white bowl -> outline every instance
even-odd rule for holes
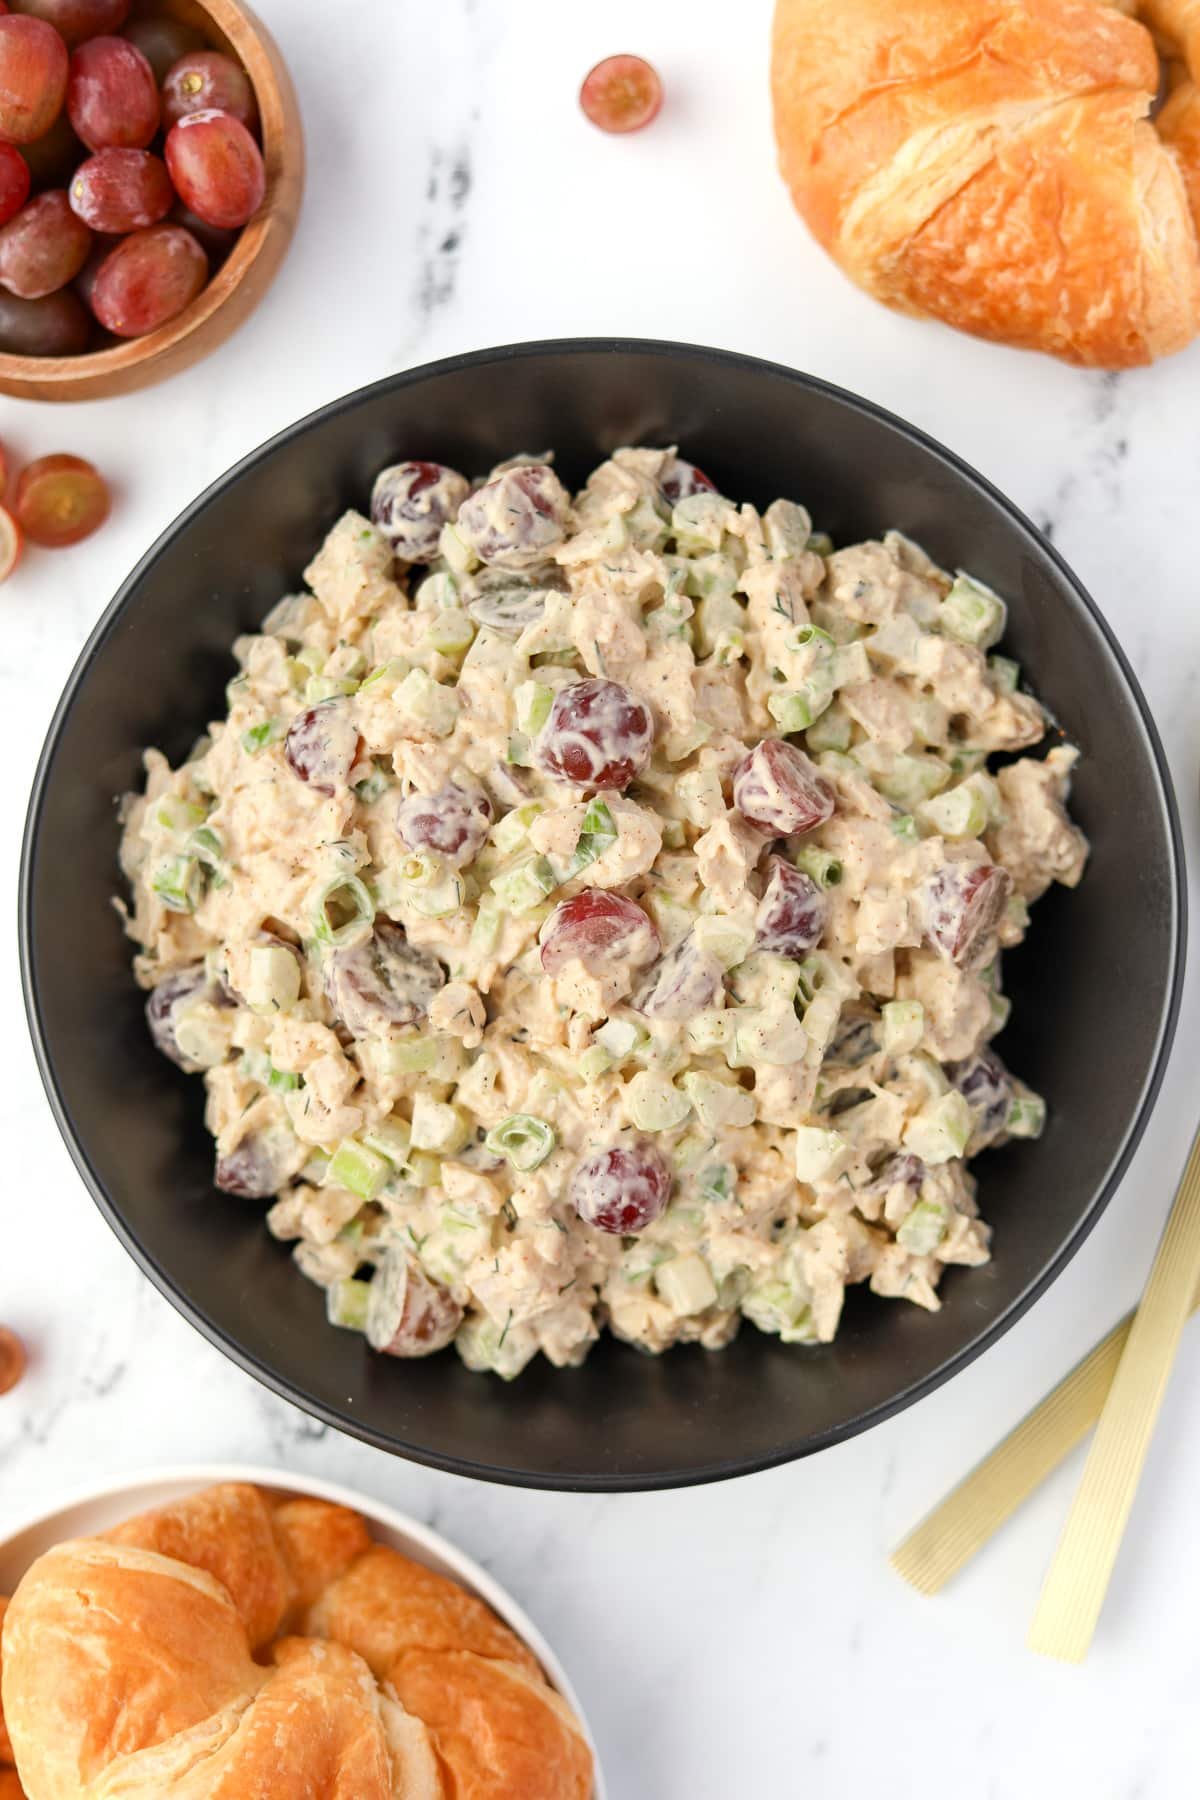
[[[198,1464],[142,1473],[102,1487],[73,1493],[56,1510],[19,1521],[0,1536],[0,1594],[11,1594],[26,1570],[36,1558],[61,1540],[103,1532],[126,1518],[220,1482],[249,1482],[280,1496],[304,1495],[346,1506],[362,1514],[378,1540],[461,1584],[484,1600],[530,1648],[554,1686],[577,1714],[596,1756],[593,1800],[607,1800],[607,1791],[592,1734],[575,1691],[551,1647],[519,1605],[491,1575],[435,1531],[382,1502],[322,1479],[285,1470],[232,1464]]]

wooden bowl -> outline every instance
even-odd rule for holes
[[[196,299],[179,315],[155,332],[90,352],[61,357],[33,357],[0,352],[0,393],[22,398],[57,401],[104,398],[137,390],[177,373],[217,348],[248,316],[263,297],[285,255],[295,227],[304,183],[305,151],[298,104],[292,81],[278,48],[267,29],[241,0],[163,0],[152,9],[185,21],[201,32],[212,46],[236,56],[250,76],[258,102],[266,177],[265,203],[243,229],[231,253]]]

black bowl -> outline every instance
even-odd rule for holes
[[[308,1411],[379,1446],[455,1472],[537,1486],[588,1489],[651,1488],[728,1476],[802,1456],[865,1428],[931,1390],[997,1338],[1060,1271],[1098,1217],[1133,1151],[1158,1086],[1179,1000],[1185,927],[1182,857],[1173,797],[1157,736],[1128,665],[1095,607],[1048,543],[987,483],[935,443],[865,402],[790,370],[731,354],[667,344],[602,340],[525,345],[458,358],[388,379],[310,416],[258,451],[211,488],[167,531],[125,584],[88,643],[55,716],[34,787],[25,844],[20,915],[25,996],[40,1067],[59,1126],[99,1207],[140,1265],[183,1313],[241,1366]],[[140,747],[154,743],[179,759],[209,718],[222,715],[231,643],[291,587],[341,509],[363,503],[377,469],[398,457],[434,457],[476,474],[514,450],[553,447],[570,484],[618,444],[675,442],[735,498],[798,497],[839,543],[900,526],[949,567],[964,565],[1011,599],[1010,649],[1082,753],[1073,810],[1093,842],[1089,872],[1077,893],[1056,890],[1038,906],[1029,944],[1005,963],[1014,1016],[1002,1042],[1006,1058],[1050,1103],[1045,1137],[988,1154],[979,1166],[983,1211],[995,1228],[995,1260],[978,1271],[950,1271],[937,1316],[852,1290],[835,1345],[789,1349],[749,1327],[721,1354],[688,1347],[654,1359],[605,1340],[577,1372],[536,1364],[510,1385],[466,1372],[452,1352],[415,1364],[373,1356],[357,1336],[326,1328],[321,1294],[297,1273],[253,1206],[214,1191],[200,1087],[152,1050],[111,896],[117,887],[115,797],[138,781]]]

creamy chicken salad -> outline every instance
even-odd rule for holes
[[[1000,962],[1050,882],[1078,883],[1087,846],[1064,809],[1075,751],[1012,757],[1044,739],[1047,717],[1003,654],[1004,601],[968,574],[947,575],[901,533],[836,550],[799,504],[737,505],[672,449],[618,449],[572,498],[545,457],[517,456],[477,484],[437,463],[401,462],[378,475],[369,514],[345,513],[306,571],[307,591],[281,599],[257,634],[239,639],[227,710],[177,770],[151,749],[144,793],[126,798],[121,862],[133,894],[126,916],[154,1043],[185,1070],[203,1073],[220,1190],[271,1203],[266,1224],[325,1293],[329,1320],[395,1357],[423,1356],[453,1342],[468,1367],[513,1377],[540,1351],[556,1366],[579,1364],[603,1327],[643,1350],[728,1343],[744,1319],[791,1344],[832,1340],[848,1283],[935,1309],[944,1266],[988,1260],[969,1159],[1005,1138],[1038,1136],[1046,1109],[990,1048],[1007,1017]]]

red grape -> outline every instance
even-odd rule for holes
[[[0,502],[4,499],[7,492],[10,470],[9,456],[4,446],[0,443]]]
[[[193,236],[206,252],[211,266],[215,268],[227,258],[238,239],[238,232],[212,226],[186,207],[176,203],[169,216],[170,221],[184,228]]]
[[[94,231],[121,236],[157,223],[170,211],[175,197],[164,162],[146,150],[111,148],[99,152],[84,161],[74,175],[69,192],[71,207]]]
[[[436,957],[410,944],[402,927],[378,917],[372,937],[364,943],[335,950],[326,963],[325,976],[326,992],[336,1016],[354,1036],[367,1036],[397,1026],[413,1025],[426,1017],[430,1003],[443,985],[446,977]]]
[[[103,36],[86,40],[71,56],[67,95],[67,113],[78,136],[93,152],[108,147],[145,148],[150,144],[160,125],[160,110],[158,90],[151,67],[138,48],[122,37]]]
[[[949,1067],[947,1071],[954,1085],[967,1101],[972,1113],[973,1129],[964,1154],[973,1157],[1004,1134],[1014,1093],[1012,1078],[998,1056],[990,1050],[984,1049],[965,1061]]]
[[[46,133],[32,143],[22,146],[22,154],[30,172],[33,192],[50,187],[69,187],[70,175],[88,152],[73,130],[68,115],[63,110]]]
[[[284,749],[285,759],[296,776],[320,793],[332,796],[337,788],[345,785],[359,752],[359,731],[347,708],[337,700],[327,700],[303,712],[293,719],[286,736]]]
[[[16,15],[0,16],[0,140],[21,144],[31,143],[50,129],[61,110],[67,85],[68,53],[60,35],[42,20]]]
[[[217,1002],[221,991],[210,978],[203,962],[199,961],[173,969],[153,988],[146,1002],[146,1019],[152,1041],[160,1052],[181,1067],[190,1068],[190,1061],[180,1047],[176,1031],[187,1010],[193,1005],[207,1001]]]
[[[206,48],[206,42],[201,33],[169,15],[159,14],[132,20],[122,34],[140,50],[150,64],[157,83],[161,85],[174,63],[187,53]]]
[[[117,31],[123,24],[129,11],[130,0],[10,0],[13,12],[35,16],[54,27],[71,48],[87,38]]]
[[[27,1355],[22,1341],[16,1333],[7,1327],[0,1326],[0,1395],[12,1390],[22,1378],[27,1365]]]
[[[164,153],[171,178],[183,203],[211,225],[232,229],[243,226],[257,210],[264,199],[266,180],[262,154],[247,128],[238,120],[221,112],[206,110],[185,115],[167,134]]]
[[[593,67],[584,80],[580,92],[580,104],[588,120],[607,133],[627,133],[643,128],[657,116],[662,104],[662,88],[660,78],[651,64],[636,55],[620,54],[605,59]]]
[[[384,468],[376,478],[371,496],[371,517],[391,545],[396,556],[406,563],[429,563],[437,556],[442,525],[453,519],[470,490],[467,481],[459,472],[434,462],[410,461]]]
[[[504,636],[517,638],[525,629],[543,619],[549,591],[566,591],[565,577],[557,565],[550,564],[528,572],[497,569],[483,569],[474,578],[475,593],[466,603],[466,609],[473,620]]]
[[[762,950],[788,956],[802,956],[819,943],[825,926],[826,904],[822,890],[811,877],[782,858],[771,858],[771,875],[756,914],[756,947]]]
[[[103,327],[123,338],[136,338],[155,330],[182,312],[205,286],[209,269],[203,250],[187,231],[175,225],[160,224],[125,237],[108,253],[95,275],[91,290],[91,307]]]
[[[279,1127],[248,1133],[233,1150],[217,1156],[213,1184],[222,1191],[245,1198],[264,1199],[277,1194],[294,1173],[296,1140],[287,1128]]]
[[[541,958],[543,969],[552,976],[558,974],[571,960],[579,960],[591,974],[599,974],[613,964],[624,960],[638,966],[647,963],[659,952],[660,938],[654,923],[640,907],[620,894],[598,889],[586,889],[557,906],[543,928]]]
[[[591,1155],[577,1166],[570,1183],[570,1198],[580,1219],[605,1232],[627,1235],[638,1234],[662,1214],[669,1198],[672,1179],[670,1169],[661,1154],[649,1144],[636,1142],[629,1145],[616,1145]]]
[[[621,684],[601,679],[587,679],[559,689],[537,743],[541,766],[555,778],[589,790],[625,788],[646,765],[653,747],[654,729],[649,709]]]
[[[829,819],[835,808],[834,792],[808,757],[796,747],[777,737],[762,740],[738,765],[733,775],[733,803],[745,821],[774,836],[787,836],[807,831]]]
[[[492,817],[492,805],[482,790],[468,790],[451,783],[429,796],[413,795],[401,802],[396,815],[397,830],[404,843],[414,851],[428,850],[454,868],[460,868],[472,862],[484,843]]]
[[[366,1335],[372,1349],[401,1358],[423,1357],[441,1350],[451,1342],[463,1317],[463,1310],[446,1288],[434,1281],[403,1251],[388,1255],[378,1267],[371,1282],[368,1297]]]
[[[18,150],[8,143],[0,142],[0,227],[16,215],[24,205],[29,195],[31,180],[28,164]]]
[[[168,129],[186,115],[200,111],[215,110],[231,115],[252,131],[257,126],[258,112],[253,87],[246,72],[236,60],[216,50],[204,49],[185,54],[170,69],[162,85],[163,125]]]
[[[630,1004],[647,1016],[673,1021],[682,1021],[711,1006],[722,992],[724,984],[724,969],[717,957],[697,944],[693,933],[689,932],[653,966],[641,988],[633,997]]]
[[[22,299],[38,299],[56,291],[72,280],[82,269],[92,246],[92,233],[72,211],[67,195],[61,190],[49,190],[33,199],[0,230],[0,284]]]
[[[91,463],[69,454],[54,454],[35,460],[24,469],[16,485],[14,509],[27,538],[48,548],[68,547],[82,541],[99,527],[109,515],[111,502],[108,486]]]
[[[994,932],[1002,917],[1013,887],[1008,871],[997,865],[953,862],[934,872],[927,880],[921,894],[928,941],[942,954],[961,967],[969,964],[984,941]]]
[[[715,485],[707,475],[693,464],[677,456],[673,456],[663,466],[659,478],[659,486],[665,498],[672,504],[701,492],[717,492]]]
[[[4,506],[0,506],[0,582],[4,581],[13,571],[20,559],[23,547],[23,539],[19,524]]]
[[[521,465],[505,470],[466,499],[459,510],[457,526],[460,535],[484,563],[515,569],[530,567],[545,560],[552,549],[564,539],[570,500],[554,472],[545,464]]]
[[[92,320],[84,304],[73,290],[65,288],[42,299],[30,301],[20,299],[0,289],[0,352],[29,356],[61,356],[81,353],[86,349],[92,332]]]

